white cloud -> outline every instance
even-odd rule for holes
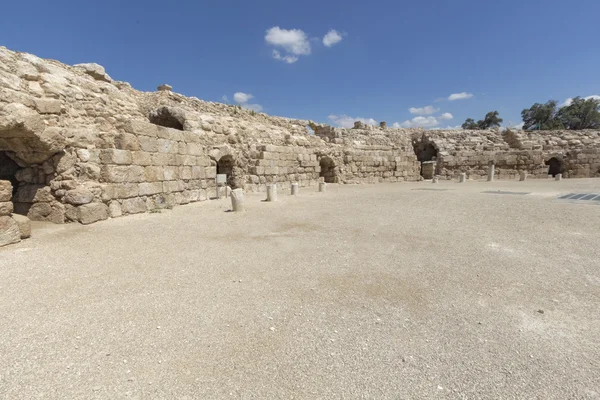
[[[600,95],[592,95],[590,96],[584,97],[584,100],[587,100],[591,99],[600,100]],[[569,98],[565,100],[565,102],[560,106],[568,106],[572,104],[573,98]]]
[[[408,128],[433,128],[438,126],[439,122],[436,117],[431,116],[427,117],[419,116],[411,120],[407,120],[400,124],[399,127]],[[392,125],[397,128],[396,124]]]
[[[280,60],[289,64],[292,64],[299,60],[297,56],[285,55],[287,56],[282,56],[278,50],[273,50],[272,55],[274,59]]]
[[[457,93],[451,94],[448,98],[449,101],[451,101],[469,99],[473,97],[473,94],[465,92],[461,92],[463,93]]]
[[[454,118],[452,114],[447,112],[445,113],[444,113],[438,117],[440,121],[441,120],[450,120]]]
[[[354,121],[360,121],[366,124],[371,125],[377,125],[377,121],[371,118],[352,117],[345,115],[329,115],[328,118],[333,122],[340,127],[345,128],[350,128],[354,127]]]
[[[287,53],[283,55],[275,49],[272,54],[273,58],[280,60],[289,64],[295,63],[298,59],[298,56],[311,54],[311,45],[308,36],[302,30],[296,29],[287,30],[276,27],[272,27],[266,31],[265,40],[269,45],[283,49]]]
[[[322,40],[323,44],[327,47],[331,47],[336,44],[343,40],[342,35],[332,28],[323,38]]]
[[[224,103],[229,103],[229,100],[227,95],[223,95],[221,98]]]
[[[439,111],[439,109],[436,109],[432,106],[424,106],[426,107],[417,108],[413,107],[409,108],[409,112],[412,114],[417,115],[429,115]]]
[[[259,112],[263,110],[263,107],[259,104],[249,104],[249,101],[255,97],[251,94],[249,94],[241,92],[236,92],[233,97],[234,101],[238,104],[243,108]]]
[[[233,97],[235,102],[239,104],[244,104],[246,103],[254,97],[252,94],[248,94],[241,92],[236,92]]]

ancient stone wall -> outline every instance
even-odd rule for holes
[[[496,179],[518,179],[520,171],[524,171],[532,178],[547,178],[548,174],[562,173],[566,177],[576,178],[583,177],[600,177],[600,131],[537,131],[533,132],[492,130],[490,131],[428,131],[413,134],[413,143],[415,149],[432,148],[435,160],[435,173],[443,178],[452,179],[464,172],[472,179],[481,179],[487,176],[491,162],[495,165]]]
[[[11,244],[17,243],[23,239],[28,238],[31,233],[31,227],[28,218],[20,215],[13,214],[12,192],[13,190],[12,184],[8,181],[0,180],[0,247]]]
[[[537,177],[545,177],[551,168],[571,177],[599,176],[599,132],[515,132],[503,134],[498,131],[433,131],[387,128],[385,122],[376,127],[357,122],[353,129],[341,129],[302,120],[270,116],[229,105],[203,101],[173,92],[169,85],[161,85],[156,92],[139,92],[125,82],[115,81],[97,64],[68,65],[0,47],[0,179],[13,183],[11,199],[15,213],[34,219],[61,223],[74,221],[87,224],[113,217],[144,212],[208,199],[216,195],[215,178],[218,173],[227,174],[229,187],[263,192],[267,183],[278,183],[287,188],[292,181],[302,186],[313,186],[321,179],[331,183],[368,183],[414,181],[436,174],[449,179],[465,171],[473,178],[486,177],[490,162],[495,162],[498,178],[514,179],[521,169]]]

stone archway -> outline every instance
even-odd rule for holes
[[[5,151],[0,151],[0,180],[4,180],[8,181],[12,184],[13,188],[13,196],[16,194],[19,183],[16,177],[16,173],[20,168],[18,164],[11,158],[8,155]]]
[[[335,162],[331,158],[327,156],[323,156],[320,160],[320,177],[322,177],[326,183],[338,183],[338,178],[335,170],[336,168]]]
[[[548,170],[548,175],[552,175],[554,177],[558,174],[564,174],[564,161],[556,157],[553,157],[548,160],[544,163],[549,167]]]
[[[435,172],[436,160],[438,155],[438,151],[436,147],[430,142],[422,142],[424,141],[413,144],[414,151],[421,166],[420,172],[421,176],[425,179],[433,179]]]
[[[237,189],[237,180],[235,177],[234,168],[235,170],[235,160],[232,155],[226,155],[222,157],[217,161],[217,174],[223,174],[227,175],[227,184],[233,189]]]

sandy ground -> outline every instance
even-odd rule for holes
[[[148,399],[292,398],[301,399],[367,398],[374,399],[600,399],[600,203],[556,201],[556,195],[573,192],[600,192],[600,180],[543,181],[393,184],[354,186],[329,185],[327,194],[303,187],[297,199],[280,192],[279,203],[260,202],[265,195],[248,195],[245,213],[228,213],[228,200],[198,203],[155,214],[131,216],[86,226],[35,225],[33,239],[0,250],[0,398],[5,399]],[[481,193],[490,190],[530,192],[526,195]]]

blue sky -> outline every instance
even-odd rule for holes
[[[114,79],[128,81],[137,89],[150,91],[163,82],[171,84],[176,92],[210,101],[221,101],[224,95],[232,104],[237,100],[271,114],[345,125],[358,117],[407,126],[443,127],[460,125],[468,117],[480,120],[487,111],[498,110],[506,125],[520,123],[520,111],[534,103],[555,99],[563,103],[568,97],[600,95],[600,58],[599,33],[600,0],[499,0],[494,2],[481,0],[375,1],[215,1],[106,0],[101,2],[31,0],[26,2],[7,1],[2,4],[2,22],[0,26],[0,45],[68,63],[95,62],[101,64]],[[464,99],[449,101],[449,95],[462,93]]]

